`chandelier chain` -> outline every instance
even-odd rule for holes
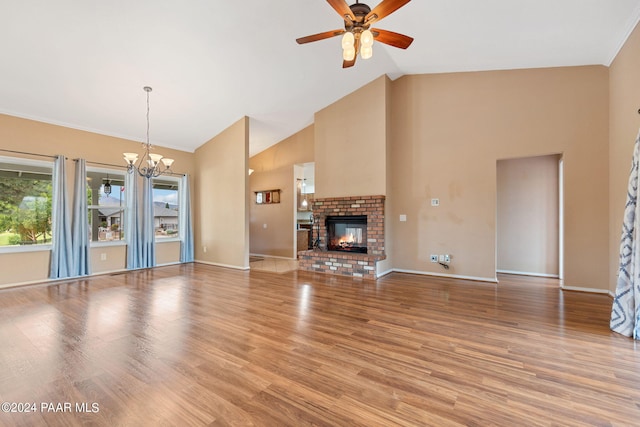
[[[147,104],[146,119],[147,123],[146,132],[146,144],[149,149],[151,148],[150,139],[150,93],[152,89],[151,87],[145,86],[144,89],[146,91],[147,99],[146,98]]]

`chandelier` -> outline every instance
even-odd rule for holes
[[[140,176],[148,178],[157,177],[163,174],[172,172],[170,168],[175,159],[165,158],[159,154],[150,152],[154,147],[150,144],[149,133],[149,94],[153,89],[147,85],[143,88],[147,95],[147,106],[146,119],[147,123],[146,134],[146,141],[142,145],[144,152],[138,164],[136,165],[139,156],[135,153],[123,153],[125,161],[127,162],[127,169],[128,173],[138,172]]]

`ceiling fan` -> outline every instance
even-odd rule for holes
[[[409,2],[411,0],[383,0],[373,9],[363,3],[357,2],[349,7],[344,0],[326,0],[344,20],[344,30],[338,29],[295,39],[298,44],[302,44],[322,40],[336,36],[343,35],[342,41],[343,55],[343,68],[348,68],[355,64],[357,54],[360,53],[363,60],[372,57],[372,46],[374,40],[399,48],[406,49],[415,39],[405,35],[385,30],[374,28],[370,28],[371,24],[384,18]]]

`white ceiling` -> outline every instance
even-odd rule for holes
[[[325,0],[133,0],[0,0],[0,112],[90,131],[142,141],[145,137],[146,94],[141,87],[151,85],[151,142],[157,145],[193,151],[242,117],[250,116],[250,142],[252,155],[312,124],[314,113],[383,74],[395,78],[408,74],[601,64],[609,65],[640,17],[640,0],[414,0],[374,26],[409,35],[416,39],[406,51],[376,43],[372,60],[359,60],[353,68],[342,69],[340,37],[298,46],[295,38],[342,27],[341,19]],[[373,0],[367,4],[374,8],[380,1]]]

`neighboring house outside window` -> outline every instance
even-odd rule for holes
[[[0,157],[0,247],[21,247],[43,245],[51,243],[52,163],[53,162],[30,160],[6,157]]]
[[[171,177],[153,178],[154,221],[155,236],[157,240],[169,238],[179,238],[179,200],[178,196],[179,192],[179,179]]]
[[[124,171],[93,169],[87,168],[87,194],[88,216],[91,242],[101,242],[124,241],[124,220],[125,202]]]

